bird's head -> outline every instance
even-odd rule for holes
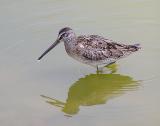
[[[60,30],[56,41],[43,53],[38,59],[39,61],[42,57],[43,59],[43,55],[44,56],[52,49],[62,41],[65,42],[71,41],[70,40],[75,37],[75,33],[74,32],[71,28],[67,27],[66,27],[64,28],[63,28]]]

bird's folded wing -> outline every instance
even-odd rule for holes
[[[83,54],[82,54],[86,59],[93,60],[104,60],[108,58],[111,58],[116,59],[121,57],[125,54],[122,53],[126,50],[127,50],[126,45],[120,44],[118,44],[112,41],[113,40],[106,39],[100,36],[95,35],[91,35],[89,36],[80,36],[78,40],[78,43],[82,44],[84,48]]]

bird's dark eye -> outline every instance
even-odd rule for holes
[[[68,33],[64,33],[63,36],[63,37],[67,37],[69,34]]]
[[[63,38],[68,36],[68,33],[63,33],[62,35],[61,33],[60,40]]]

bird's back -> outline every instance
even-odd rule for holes
[[[136,45],[127,45],[118,43],[113,41],[114,40],[107,39],[103,37],[96,35],[91,35],[85,36],[87,35],[80,35],[82,36],[78,36],[76,40],[75,47],[71,52],[70,56],[71,56],[76,59],[83,62],[84,63],[92,65],[109,64],[113,62],[117,61],[117,60],[129,55],[130,54],[134,52],[139,50],[139,47]]]
[[[137,45],[127,45],[118,43],[113,41],[109,39],[107,39],[97,35],[91,35],[87,36],[79,36],[77,39],[77,44],[78,44],[81,49],[82,47],[83,52],[83,56],[87,58],[87,59],[94,60],[105,60],[106,58],[110,58],[117,59],[121,58],[130,54],[133,52],[137,51],[141,48]]]

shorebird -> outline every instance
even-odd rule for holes
[[[98,71],[98,66],[106,66],[116,62],[116,61],[125,57],[137,51],[141,48],[140,45],[140,44],[129,45],[118,43],[114,41],[103,37],[98,35],[83,35],[77,36],[74,31],[70,28],[68,27],[64,27],[66,28],[62,28],[59,32],[57,40],[37,59],[39,60],[44,56],[52,49],[58,44],[62,41],[64,42],[65,49],[68,55],[77,60],[83,63],[97,68]]]

